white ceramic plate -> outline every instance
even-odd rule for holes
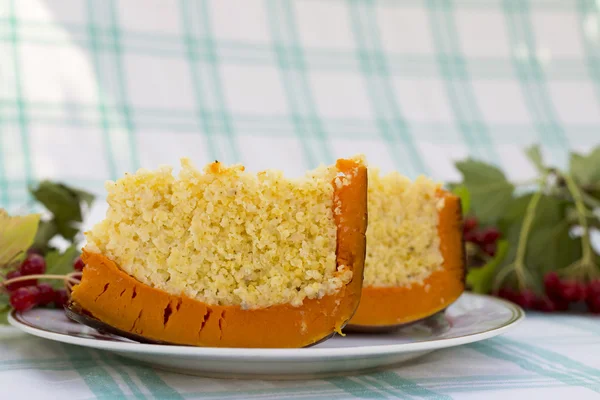
[[[352,373],[397,364],[420,356],[435,350],[479,341],[504,333],[524,318],[524,310],[509,302],[491,297],[466,293],[444,312],[391,333],[365,334],[349,333],[344,337],[337,336],[314,347],[299,349],[204,348],[200,347],[142,344],[119,337],[102,333],[69,320],[62,310],[37,309],[24,313],[13,312],[9,317],[9,322],[14,326],[35,336],[71,344],[110,351],[125,357],[148,363],[157,368],[191,374],[216,377],[233,377],[279,379],[318,377]]]

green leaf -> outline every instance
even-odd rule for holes
[[[54,216],[57,221],[76,221],[81,222],[82,218],[79,200],[77,196],[65,186],[61,184],[48,181],[41,181],[37,188],[30,190],[35,199],[44,205]]]
[[[54,219],[49,221],[40,221],[35,239],[33,245],[34,248],[44,251],[46,250],[48,242],[58,233],[58,228]]]
[[[528,245],[528,252],[526,258],[528,265],[533,265],[542,277],[546,272],[559,270],[567,267],[582,257],[582,242],[581,237],[574,237],[570,235],[570,226],[565,220],[553,226],[544,225],[537,228]]]
[[[40,218],[40,214],[33,214],[22,216],[11,217],[5,210],[0,209],[0,266],[4,265],[21,258],[33,243],[38,227],[38,223]]]
[[[471,199],[470,206],[474,213],[479,219],[482,224],[494,224],[504,215],[506,208],[513,198],[514,186],[506,178],[502,171],[495,167],[481,162],[471,160],[467,160],[462,162],[458,162],[456,166],[463,176],[463,185],[469,190]]]
[[[62,253],[56,250],[46,254],[46,262],[47,266],[46,270],[46,274],[66,275],[67,274],[73,272],[73,262],[80,255],[78,246],[72,245],[63,252]],[[56,288],[62,287],[63,283],[62,281],[54,281],[48,282]]]
[[[501,170],[496,167],[476,160],[468,159],[468,160],[457,162],[456,166],[463,175],[465,183],[479,185],[485,185],[495,181],[506,181],[505,176]]]
[[[498,267],[502,264],[508,252],[509,244],[506,240],[500,240],[497,244],[496,254],[488,263],[481,267],[472,269],[467,273],[466,281],[473,291],[477,293],[488,293],[492,290],[494,277]]]
[[[86,203],[89,208],[92,204],[95,198],[96,197],[92,194],[88,192],[84,191],[80,189],[77,189],[63,185],[66,187],[76,195],[80,201]]]
[[[545,272],[564,268],[581,257],[581,239],[571,237],[569,233],[570,227],[567,217],[569,202],[544,194],[539,201],[527,240],[525,255],[525,264],[529,273],[534,278],[534,282],[540,283]],[[529,194],[516,198],[507,208],[506,213],[499,223],[499,227],[502,232],[502,237],[509,242],[510,248],[504,262],[508,263],[515,260],[520,238],[521,230],[527,207],[533,195]]]
[[[53,215],[52,225],[45,226],[36,243],[39,247],[46,248],[48,242],[54,235],[59,234],[69,241],[73,241],[80,229],[78,223],[82,221],[82,204],[84,203],[91,207],[94,197],[92,194],[80,189],[72,188],[64,184],[47,181],[42,181],[37,188],[30,189],[32,195],[50,211]]]
[[[8,323],[7,318],[9,312],[10,312],[11,308],[9,302],[9,297],[8,295],[4,293],[0,293],[0,324],[6,324]]]
[[[577,183],[584,186],[587,185],[592,185],[600,183],[600,146],[598,146],[588,154],[584,155],[577,153],[571,153],[570,162],[570,172]]]
[[[8,324],[8,314],[10,313],[11,309],[11,307],[7,305],[5,306],[0,307],[0,325],[4,325]]]
[[[72,242],[77,234],[78,234],[80,230],[78,224],[79,223],[68,221],[56,221],[56,224],[58,233],[66,239]]]
[[[458,185],[453,188],[452,191],[455,195],[459,197],[461,201],[462,211],[463,215],[467,215],[469,213],[471,204],[471,196],[469,190],[463,185]]]
[[[535,217],[532,228],[534,229],[538,226],[542,225],[553,226],[565,220],[568,202],[548,195],[542,195],[538,204]],[[507,207],[505,215],[502,218],[499,225],[502,231],[506,231],[506,224],[518,224],[522,223],[528,206],[532,198],[533,194],[527,194],[515,198]]]
[[[538,172],[543,173],[546,169],[543,162],[543,157],[539,145],[533,145],[525,149],[526,155],[530,161],[536,168]]]

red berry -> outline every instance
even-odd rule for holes
[[[589,311],[593,313],[600,314],[600,279],[596,279],[598,280],[591,281],[588,285],[586,289],[586,302]]]
[[[586,296],[592,296],[590,297],[596,296],[600,296],[600,279],[596,279],[588,283],[586,290]]]
[[[550,272],[544,276],[544,284],[545,292],[549,298],[570,302],[577,302],[585,300],[587,290],[584,284],[581,283],[574,280],[561,280],[559,276],[556,272]]]
[[[481,246],[484,244],[484,240],[483,242],[484,236],[484,231],[480,230],[478,231],[474,231],[475,235],[474,240],[475,243]]]
[[[27,249],[27,255],[31,255],[34,254],[38,255],[43,256],[43,252],[39,249],[33,248],[34,247]]]
[[[487,243],[483,245],[483,251],[490,256],[493,257],[495,256],[497,247],[496,244],[497,243]]]
[[[515,303],[524,308],[533,308],[537,300],[537,297],[535,293],[531,290],[526,290],[522,292],[517,294],[514,301]]]
[[[567,311],[569,308],[569,303],[566,301],[561,301],[553,300],[556,308],[556,311]]]
[[[586,287],[582,283],[572,280],[567,281],[561,281],[561,288],[560,293],[562,299],[569,302],[578,302],[586,299]]]
[[[46,268],[46,264],[45,260],[42,256],[35,254],[31,254],[24,260],[20,267],[20,271],[22,275],[44,274]]]
[[[467,231],[469,232],[465,232],[463,237],[466,242],[477,243],[476,241],[477,235],[476,231]]]
[[[497,229],[493,227],[489,227],[479,233],[480,242],[484,244],[495,244],[500,237],[500,233]]]
[[[473,217],[469,217],[464,220],[463,227],[463,233],[465,234],[472,231],[477,228],[478,224],[478,222],[477,218]]]
[[[44,283],[40,283],[37,287],[39,291],[38,297],[38,301],[39,305],[44,306],[49,304],[53,302],[55,297],[55,292],[53,288],[50,284]]]
[[[533,308],[538,296],[531,290],[527,289],[522,292],[519,292],[510,288],[501,288],[497,293],[498,296],[505,299],[515,303],[524,308]]]
[[[55,291],[54,303],[57,308],[64,308],[67,304],[69,299],[69,295],[67,293],[66,289],[59,289]]]
[[[499,297],[503,298],[512,302],[516,302],[516,300],[518,296],[518,292],[512,289],[508,288],[502,288],[495,294]]]
[[[83,268],[86,266],[80,256],[75,261],[73,266],[75,271],[83,271]]]
[[[600,314],[600,295],[596,295],[587,298],[586,301],[587,306],[589,311],[596,314]]]
[[[550,297],[554,298],[559,297],[560,290],[562,286],[560,278],[556,272],[548,272],[544,277],[544,283],[545,293]]]
[[[22,287],[18,289],[11,293],[10,298],[10,303],[12,307],[16,310],[21,312],[29,310],[37,305],[39,290],[34,286],[30,286],[28,287]]]
[[[12,292],[22,287],[34,286],[38,283],[36,279],[29,279],[31,280],[26,280],[14,282],[7,285],[6,284],[7,291]],[[11,280],[9,279],[17,278],[23,276],[23,275],[20,271],[16,270],[17,271],[12,271],[7,274],[6,276],[6,280]]]
[[[547,312],[566,311],[569,306],[569,302],[559,299],[553,299],[547,296],[536,299],[534,306],[535,309],[543,312]]]

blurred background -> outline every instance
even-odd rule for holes
[[[413,177],[422,173],[443,180],[460,179],[452,162],[469,156],[502,166],[511,179],[526,179],[535,173],[521,151],[528,144],[541,143],[545,157],[552,163],[565,167],[569,149],[588,151],[600,142],[600,2],[592,0],[427,0],[288,0],[274,1],[192,0],[172,1],[0,0],[0,206],[13,211],[28,201],[27,184],[47,178],[62,181],[103,195],[103,182],[142,167],[152,169],[163,163],[177,165],[180,156],[190,157],[198,167],[215,159],[228,163],[241,162],[252,170],[279,168],[292,175],[343,156],[364,153],[372,164]]]

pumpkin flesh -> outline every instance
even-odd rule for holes
[[[439,212],[438,232],[440,239],[440,251],[444,260],[443,266],[435,271],[420,284],[398,287],[363,287],[361,301],[357,310],[350,323],[352,328],[377,327],[392,327],[417,321],[430,316],[446,308],[451,304],[461,295],[465,288],[465,273],[464,246],[462,236],[462,216],[459,198],[447,192],[439,190],[438,195],[444,198],[444,206]]]
[[[118,265],[101,254],[84,251],[82,258],[85,264],[81,283],[74,287],[71,300],[80,308],[95,318],[115,328],[153,340],[185,345],[224,347],[268,347],[279,348],[307,346],[341,330],[354,313],[360,300],[365,252],[365,236],[367,220],[367,175],[365,166],[353,160],[338,160],[336,166],[338,171],[353,176],[349,184],[339,187],[334,184],[334,207],[338,208],[334,215],[337,233],[336,263],[338,267],[343,265],[352,270],[353,274],[352,280],[335,294],[325,296],[319,299],[304,299],[301,306],[295,307],[288,304],[281,304],[259,309],[243,309],[239,306],[210,305],[183,295],[173,295],[140,282],[120,269]]]

